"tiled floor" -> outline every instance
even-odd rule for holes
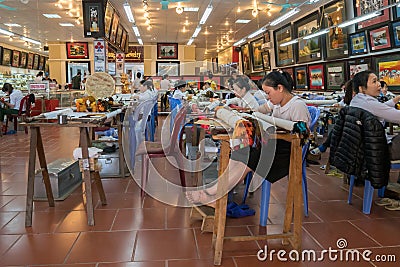
[[[148,196],[141,200],[140,190],[132,178],[103,179],[108,205],[101,206],[98,196],[94,194],[95,208],[95,226],[88,226],[80,188],[76,189],[66,200],[57,202],[53,209],[45,202],[35,202],[32,227],[24,228],[29,138],[22,131],[17,134],[0,138],[0,266],[125,266],[144,267],[213,266],[213,254],[211,242],[212,234],[200,232],[201,222],[189,219],[190,209],[171,206],[160,202]],[[396,255],[397,263],[366,262],[362,260],[358,262],[332,261],[326,256],[323,262],[303,261],[293,261],[281,262],[275,257],[273,262],[257,260],[257,252],[268,244],[268,251],[285,249],[288,253],[291,247],[283,246],[279,240],[264,242],[225,242],[223,254],[223,266],[243,267],[248,266],[377,266],[399,266],[400,258],[400,211],[390,212],[381,207],[373,206],[371,215],[364,215],[361,211],[362,199],[362,188],[355,188],[354,205],[346,204],[347,188],[340,178],[324,175],[317,164],[308,167],[310,217],[304,218],[302,239],[303,249],[314,250],[318,253],[330,247],[336,249],[338,239],[343,238],[347,240],[347,248],[372,251],[373,255]],[[48,163],[60,157],[71,157],[72,151],[78,143],[78,134],[77,130],[53,128],[45,130],[43,136]],[[262,233],[265,229],[258,226],[259,191],[248,199],[248,204],[257,211],[255,216],[239,219],[228,219],[226,235],[244,235]],[[280,231],[283,218],[286,184],[286,178],[272,186],[268,233]],[[159,161],[157,165],[162,173],[173,180],[178,177],[177,171]]]

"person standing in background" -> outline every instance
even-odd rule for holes
[[[211,79],[214,77],[212,73],[210,72],[208,75],[208,80],[204,81],[207,82],[208,82],[213,91],[216,91],[217,90],[217,86],[216,82]]]
[[[133,93],[137,90],[139,90],[139,86],[140,88],[142,78],[140,77],[142,76],[140,72],[137,72],[136,77],[134,81],[132,89],[133,89],[132,93]]]
[[[81,73],[79,70],[78,72],[72,79],[72,89],[79,90],[81,89]]]
[[[38,74],[37,73],[35,80],[34,78],[34,82],[38,83],[42,82],[44,73],[42,72],[44,71],[39,71]]]

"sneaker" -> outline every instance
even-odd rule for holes
[[[400,201],[396,200],[393,200],[393,203],[391,205],[385,206],[385,209],[389,210],[394,211],[400,210]]]
[[[383,198],[379,200],[374,201],[376,202],[374,203],[379,206],[387,206],[392,205],[392,204],[395,200],[388,198]]]
[[[321,153],[320,149],[319,148],[319,147],[316,148],[311,150],[310,153],[310,154],[315,155],[320,155]]]
[[[320,168],[321,170],[325,170],[326,169],[326,165],[321,165]]]

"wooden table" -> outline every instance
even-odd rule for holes
[[[89,163],[89,159],[88,148],[91,144],[91,138],[89,138],[93,132],[93,128],[101,126],[101,123],[69,121],[67,124],[60,124],[45,122],[31,122],[23,123],[30,128],[30,147],[28,169],[28,181],[27,190],[26,209],[25,226],[28,227],[32,226],[33,199],[34,191],[36,152],[37,152],[45,186],[48,202],[50,207],[54,207],[54,198],[52,192],[47,166],[46,158],[41,135],[41,128],[50,127],[77,127],[80,131],[80,135],[79,144],[82,149],[83,175],[83,185],[82,190],[83,196],[83,200],[86,206],[88,225],[92,226],[95,224],[94,217],[94,211],[91,184],[91,173]],[[125,176],[124,159],[122,145],[122,137],[119,135],[118,144],[119,142],[120,168],[120,172],[123,178]],[[102,204],[106,204],[105,194],[100,180],[94,180],[99,191],[100,197]],[[118,132],[122,134],[122,126],[118,119]]]
[[[300,144],[301,139],[298,135],[288,134],[276,134],[271,138],[282,139],[291,143],[291,150],[288,188],[286,200],[286,206],[283,227],[283,232],[279,234],[262,235],[252,236],[237,236],[225,237],[226,210],[227,208],[227,183],[228,179],[227,175],[229,171],[226,171],[228,166],[230,149],[229,140],[229,135],[224,134],[220,135],[214,135],[213,139],[221,141],[220,163],[217,193],[218,200],[216,202],[214,227],[212,240],[214,251],[214,265],[221,265],[223,246],[224,240],[243,241],[277,239],[282,239],[282,244],[291,244],[294,249],[300,250],[301,244],[302,206],[303,201],[302,198],[302,179],[301,175],[302,165],[302,148]],[[293,228],[290,226],[293,221]]]

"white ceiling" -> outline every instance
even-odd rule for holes
[[[58,41],[70,41],[71,37],[75,41],[88,41],[83,36],[83,26],[75,24],[76,18],[70,17],[62,10],[55,6],[56,0],[0,0],[1,4],[17,9],[14,12],[0,7],[0,28],[7,29],[13,32],[41,41],[43,45],[47,42]],[[199,35],[193,43],[197,47],[205,48],[210,51],[216,53],[217,45],[224,39],[228,38],[228,42],[224,45],[223,49],[258,29],[279,16],[282,6],[266,4],[264,0],[211,0],[214,9]],[[129,42],[137,42],[134,34],[123,9],[124,2],[130,3],[133,13],[144,43],[148,44],[160,42],[172,42],[182,44],[186,44],[197,26],[203,13],[210,1],[206,0],[184,0],[180,4],[184,7],[199,7],[199,12],[184,12],[179,16],[175,11],[175,7],[179,4],[174,2],[169,3],[168,10],[162,10],[160,0],[148,0],[152,29],[148,31],[145,22],[142,0],[110,0],[120,13],[122,22],[129,33]],[[322,0],[315,4],[304,4],[300,12],[293,20],[330,1],[331,0]],[[7,43],[17,46],[24,47],[22,41],[14,39],[11,43],[8,37],[0,35],[0,42]],[[44,17],[43,13],[57,13],[63,18],[51,19]],[[257,2],[259,13],[257,17],[252,17],[253,2]],[[238,19],[251,19],[249,24],[239,24],[233,23]],[[60,27],[59,22],[68,22],[73,23],[75,27]],[[71,2],[81,7],[81,0],[62,0],[66,2]],[[3,23],[17,23],[23,27],[8,27]],[[287,0],[270,0],[277,4],[286,4]],[[306,0],[294,0],[289,3],[302,3]],[[271,16],[266,15],[269,9]],[[236,12],[240,6],[241,12]],[[188,19],[189,25],[184,25]],[[182,31],[184,26],[187,31]],[[209,34],[205,34],[206,28]]]

